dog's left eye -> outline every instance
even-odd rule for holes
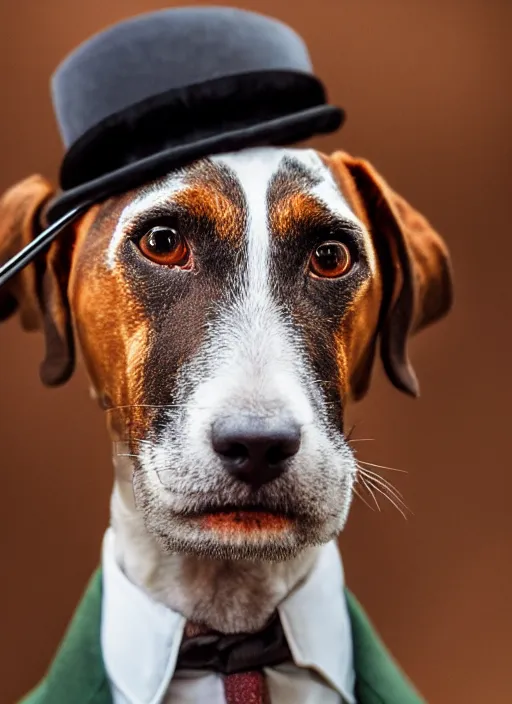
[[[350,250],[346,245],[338,241],[328,241],[319,245],[311,255],[310,264],[311,271],[317,276],[324,278],[334,278],[339,277],[347,273],[351,269],[353,262]]]
[[[158,264],[170,266],[185,266],[190,258],[190,253],[187,244],[181,235],[174,228],[166,226],[155,226],[142,236],[138,242],[139,249],[145,257]]]

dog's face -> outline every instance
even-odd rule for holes
[[[342,432],[345,404],[366,392],[378,336],[386,370],[397,387],[415,394],[418,389],[405,346],[410,332],[439,317],[450,305],[450,287],[446,248],[425,220],[387,186],[369,165],[340,152],[327,158],[312,150],[266,149],[251,150],[202,160],[153,183],[95,206],[49,252],[44,260],[23,273],[0,300],[5,316],[19,306],[25,326],[45,329],[48,350],[41,374],[48,384],[62,383],[73,369],[73,331],[78,339],[95,393],[108,414],[110,430],[117,446],[133,458],[134,495],[148,528],[165,550],[228,558],[286,559],[308,546],[325,542],[341,531],[348,513],[357,465]],[[32,235],[36,211],[51,194],[46,183],[34,178],[8,192],[0,208],[0,259]]]

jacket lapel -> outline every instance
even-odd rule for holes
[[[100,639],[102,590],[101,572],[99,568],[93,576],[49,671],[41,685],[25,698],[21,704],[113,704],[102,656]],[[347,602],[351,621],[356,677],[356,696],[358,704],[425,704],[421,699],[386,649],[354,596],[346,589]]]
[[[112,704],[112,699],[102,658],[100,636],[101,622],[101,570],[98,569],[92,577],[45,679],[39,687],[30,694],[21,704],[94,704]]]
[[[352,630],[354,661],[356,676],[356,697],[358,704],[425,704],[394,660],[371,624],[358,601],[350,591],[345,589]]]

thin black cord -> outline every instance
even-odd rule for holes
[[[0,288],[22,269],[26,266],[44,249],[58,236],[61,231],[87,209],[92,205],[88,202],[75,207],[38,235],[27,245],[4,264],[0,268]]]

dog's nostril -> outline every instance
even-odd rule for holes
[[[232,460],[243,461],[248,457],[249,453],[248,448],[240,442],[233,442],[231,443],[218,443],[216,448],[214,443],[214,448],[218,453],[227,458]]]
[[[287,468],[286,461],[299,451],[301,440],[301,428],[293,419],[285,418],[269,419],[251,415],[241,415],[219,419],[212,425],[212,445],[215,452],[222,458],[224,466],[233,476],[254,486],[259,486],[280,476]]]
[[[266,454],[266,458],[269,464],[275,464],[283,461],[294,455],[298,451],[300,444],[300,438],[295,441],[285,440],[270,447]]]

